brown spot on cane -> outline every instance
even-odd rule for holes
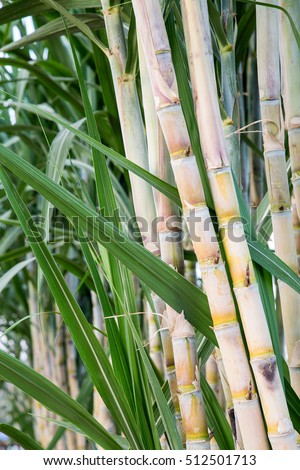
[[[252,383],[250,379],[248,389],[246,396],[246,400],[251,400],[253,396],[252,389]]]
[[[250,279],[250,268],[249,263],[248,261],[246,269],[245,282],[245,286],[248,287],[249,287],[251,282]]]
[[[280,206],[279,207],[279,211],[284,211],[284,206],[282,205]]]
[[[216,255],[214,259],[214,264],[218,264],[220,259],[220,253],[219,248],[216,253]]]
[[[230,424],[234,438],[235,442],[237,439],[237,433],[236,424],[235,413],[233,408],[232,408],[228,410],[228,417],[229,415]]]
[[[191,152],[191,148],[192,147],[188,146],[185,151],[184,154],[185,156],[189,156]]]
[[[214,436],[214,429],[209,432],[209,437],[208,435],[210,441]]]
[[[260,366],[260,371],[269,384],[272,384],[274,380],[276,372],[276,362],[275,358],[270,358],[269,360]]]

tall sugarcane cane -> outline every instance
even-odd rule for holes
[[[196,427],[202,427],[204,435],[193,434],[191,430],[186,434],[187,419],[185,415],[181,417],[180,410],[181,396],[183,392],[178,385],[181,381],[183,370],[190,368],[187,362],[183,368],[176,365],[173,348],[173,342],[170,335],[170,320],[173,329],[173,324],[178,314],[168,305],[164,305],[165,315],[169,320],[169,322],[164,321],[160,330],[165,362],[166,374],[169,384],[175,412],[175,417],[178,429],[187,448],[199,446],[199,449],[208,447],[208,436],[206,420],[203,412],[196,416],[195,423]],[[142,47],[139,47],[140,68],[145,119],[148,144],[149,165],[150,171],[163,180],[173,184],[172,170],[168,156],[168,152],[157,116],[150,82]],[[158,191],[154,191],[154,196],[158,220],[157,229],[162,260],[182,274],[184,270],[184,263],[182,239],[183,235],[178,210],[172,202]],[[204,407],[200,392],[196,396],[200,400],[198,410]],[[162,301],[154,295],[156,305],[161,305]],[[197,424],[197,417],[203,421]],[[196,380],[196,371],[194,370],[194,380]],[[186,407],[182,411],[186,412]]]
[[[170,48],[158,0],[133,0],[138,29],[145,55],[157,112],[171,158],[171,163],[183,206],[184,214],[188,224],[195,252],[201,269],[203,282],[208,298],[215,328],[214,330],[218,340],[232,393],[236,412],[242,431],[245,448],[250,449],[267,449],[268,445],[259,403],[255,389],[237,318],[233,299],[224,264],[221,257],[219,248],[204,196],[195,156],[192,151],[191,145],[179,98],[175,74],[172,62]],[[251,395],[248,391],[251,386]]]
[[[256,5],[258,76],[262,122],[265,163],[269,198],[274,237],[275,252],[294,272],[298,272],[296,246],[293,228],[291,203],[287,173],[284,140],[284,129],[280,95],[279,39],[279,14],[277,9]],[[280,300],[291,382],[294,389],[300,394],[300,296],[286,284],[279,282]],[[269,0],[269,5],[278,5],[278,0]],[[266,43],[270,44],[268,48],[260,46]]]
[[[299,72],[300,68],[300,51],[289,19],[285,13],[281,12],[281,38],[280,42],[281,52],[281,60],[282,80],[283,84],[282,91],[285,113],[285,125],[288,131],[289,152],[291,161],[293,189],[299,218],[300,216],[300,76]],[[300,9],[298,0],[280,0],[280,5],[288,12],[294,23],[295,28],[299,33],[300,27]]]
[[[206,0],[182,0],[182,9],[185,10],[184,21],[190,67],[193,71],[191,75],[197,121],[200,133],[202,151],[206,165],[222,239],[244,328],[250,355],[250,360],[257,384],[268,429],[268,435],[273,449],[296,449],[296,437],[290,417],[274,353],[270,334],[264,312],[262,303],[242,222],[235,188],[223,134],[215,79],[212,48],[208,13]]]

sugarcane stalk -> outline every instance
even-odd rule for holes
[[[298,273],[300,273],[300,219],[298,215],[295,200],[294,196],[292,199],[292,218],[294,233],[296,247],[297,259],[298,269]]]
[[[217,363],[215,359],[213,352],[208,359],[205,364],[205,375],[207,382],[210,386],[214,393],[218,402],[222,409],[225,409],[225,397],[221,383]]]
[[[264,154],[271,215],[273,228],[275,251],[278,257],[288,265],[294,272],[298,272],[296,246],[293,228],[291,203],[287,173],[284,140],[284,129],[280,95],[279,39],[279,14],[277,10],[263,6],[257,6],[257,42],[258,76],[260,96],[260,103],[263,126],[263,132]],[[278,282],[284,331],[291,382],[293,388],[300,391],[300,296],[289,286],[280,281]],[[278,5],[278,0],[269,0],[269,4]],[[269,44],[269,48],[260,47],[265,43]]]
[[[282,92],[285,114],[285,126],[288,131],[289,152],[291,163],[293,188],[298,215],[300,218],[300,77],[299,73],[300,67],[300,51],[289,19],[285,13],[281,12],[281,33],[280,44],[281,50]],[[298,0],[280,0],[280,5],[288,12],[294,23],[295,28],[299,33],[300,27],[300,12]]]
[[[171,57],[171,53],[164,23],[157,0],[132,0],[138,28],[145,56],[157,112],[171,159],[171,164],[181,199],[184,213],[200,268],[205,289],[208,299],[214,324],[214,329],[221,350],[241,429],[246,448],[250,449],[269,448],[267,440],[257,395],[254,390],[253,381],[238,322],[228,279],[204,196],[195,156],[192,151],[191,145],[178,94],[176,79]],[[251,398],[249,394],[249,388],[250,382],[252,389]],[[223,129],[221,133],[223,138]]]
[[[241,316],[250,355],[250,360],[256,381],[268,430],[268,436],[273,449],[296,449],[296,435],[289,414],[288,408],[274,353],[271,338],[264,311],[241,218],[239,206],[223,134],[214,70],[212,65],[213,59],[207,4],[206,0],[200,2],[196,0],[182,1],[182,8],[186,10],[185,34],[191,37],[187,42],[190,67],[194,69],[191,76],[196,115],[200,134],[202,153],[205,161],[224,249],[227,259],[235,293]],[[248,394],[252,395],[252,384]],[[242,430],[242,422],[238,418],[239,424]],[[221,348],[224,364],[225,359]],[[242,433],[245,446],[246,442]]]
[[[225,403],[226,415],[231,428],[235,443],[236,449],[244,449],[241,432],[237,419],[237,416],[234,409],[233,399],[229,385],[221,353],[219,348],[215,347],[213,353],[218,370],[223,392],[225,399]]]
[[[170,330],[172,340],[174,355],[174,360],[176,373],[179,401],[181,413],[186,440],[186,446],[187,450],[206,450],[210,448],[209,436],[203,397],[200,388],[200,382],[198,366],[197,350],[195,333],[193,328],[189,322],[185,320],[183,313],[179,314],[175,312],[171,315],[169,311],[167,316],[170,326],[170,320],[172,319]]]

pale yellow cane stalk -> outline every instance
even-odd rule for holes
[[[263,135],[264,153],[268,190],[274,237],[275,252],[293,271],[298,272],[296,248],[292,219],[292,212],[288,179],[286,169],[286,162],[284,142],[284,129],[280,95],[279,37],[279,14],[277,9],[261,6],[256,6],[258,76]],[[280,301],[291,382],[294,389],[300,391],[300,296],[291,288],[279,281]],[[277,5],[278,0],[270,0],[266,3]],[[268,44],[268,48],[261,47],[261,44]]]
[[[179,400],[181,413],[186,440],[186,446],[187,450],[205,450],[210,448],[209,436],[203,397],[200,388],[196,340],[194,330],[190,323],[185,320],[183,313],[179,314],[173,311],[167,313],[167,317],[169,324],[170,332],[172,339]]]
[[[296,199],[292,198],[292,217],[294,233],[296,247],[297,259],[298,271],[300,274],[300,219],[298,215],[295,200]]]
[[[194,248],[202,273],[202,278],[209,302],[217,337],[235,404],[235,408],[242,431],[245,448],[250,449],[267,449],[268,445],[258,399],[254,389],[252,377],[239,326],[237,321],[235,308],[228,279],[204,196],[195,156],[192,151],[188,133],[178,95],[177,85],[171,57],[170,48],[160,8],[157,0],[133,0],[133,6],[135,11],[137,26],[145,55],[157,112],[171,158],[171,162]],[[251,397],[249,393],[250,384],[252,388]]]
[[[300,76],[299,72],[300,68],[300,52],[290,21],[285,13],[281,12],[281,35],[280,39],[281,55],[282,83],[283,82],[282,92],[285,114],[285,126],[288,130],[289,150],[292,172],[292,178],[294,193],[298,215],[300,218]],[[290,15],[298,32],[300,31],[300,9],[298,0],[280,0],[280,4]]]
[[[290,417],[272,345],[270,334],[265,316],[259,291],[255,276],[242,222],[240,220],[240,211],[223,134],[213,62],[213,58],[207,4],[206,0],[182,0],[182,9],[185,9],[185,35],[189,37],[187,41],[189,61],[192,71],[191,76],[197,121],[200,133],[202,152],[205,160],[224,248],[227,258],[249,350],[251,363],[255,377],[268,429],[268,435],[273,449],[296,449],[296,437]],[[242,421],[238,418],[239,425],[242,430]],[[225,364],[225,357],[221,348],[223,359]],[[246,443],[242,432],[244,444],[246,448]]]
[[[222,357],[219,348],[215,347],[213,353],[218,370],[223,392],[225,398],[225,402],[226,416],[231,427],[235,443],[236,449],[244,449],[241,433],[240,427],[239,427],[236,414],[234,410],[233,399],[229,385]]]

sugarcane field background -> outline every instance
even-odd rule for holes
[[[0,449],[51,450],[218,450],[296,450],[300,445],[300,0],[34,0],[1,1],[0,6]]]

